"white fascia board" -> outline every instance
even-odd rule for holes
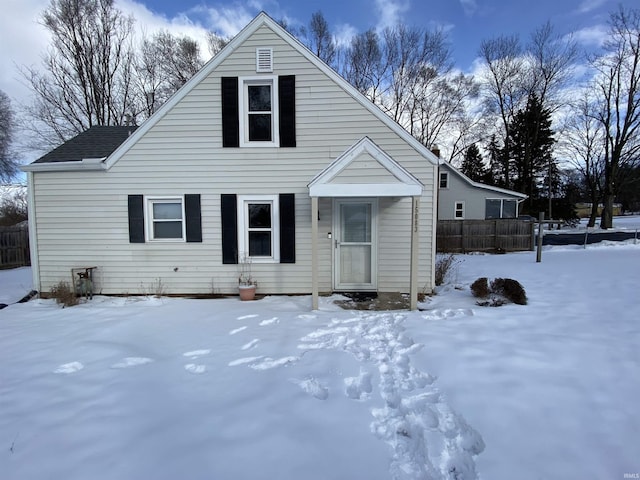
[[[310,197],[397,197],[422,196],[422,187],[419,185],[410,185],[397,183],[395,184],[322,184],[314,185],[309,187],[309,193]]]
[[[39,163],[34,163],[22,166],[21,169],[26,172],[39,172],[62,171],[73,171],[77,170],[88,171],[100,171],[106,169],[105,160],[107,158],[94,158],[84,159],[80,161],[55,162]]]

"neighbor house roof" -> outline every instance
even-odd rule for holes
[[[462,180],[470,185],[475,188],[486,190],[494,192],[501,194],[505,194],[511,196],[522,199],[526,199],[528,196],[525,194],[511,190],[499,187],[488,185],[478,182],[472,180],[464,174],[459,170],[445,160],[440,159],[440,166],[443,167],[443,166],[449,171],[461,178]]]
[[[53,150],[33,162],[37,164],[59,162],[80,162],[87,159],[103,159],[107,157],[117,149],[137,128],[137,126],[93,126],[69,140]]]

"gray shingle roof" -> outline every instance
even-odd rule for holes
[[[138,127],[136,126],[93,126],[41,157],[33,163],[45,163],[79,161],[89,158],[102,158],[107,157],[117,149]]]

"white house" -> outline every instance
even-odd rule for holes
[[[514,191],[487,185],[473,181],[447,162],[441,161],[439,172],[438,220],[476,220],[510,218],[518,218],[520,203],[526,199],[527,195]]]
[[[267,15],[262,12],[141,127],[95,127],[24,168],[28,172],[31,246],[35,289],[47,293],[58,281],[70,279],[71,268],[96,267],[96,289],[105,294],[136,294],[158,281],[168,294],[238,293],[238,258],[248,257],[261,294],[312,294],[312,306],[317,309],[318,293],[338,291],[409,292],[415,309],[418,291],[430,291],[433,285],[438,159]]]

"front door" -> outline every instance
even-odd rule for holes
[[[334,201],[334,289],[341,291],[375,291],[377,287],[376,260],[377,256],[376,239],[377,202],[372,199],[347,199]]]

